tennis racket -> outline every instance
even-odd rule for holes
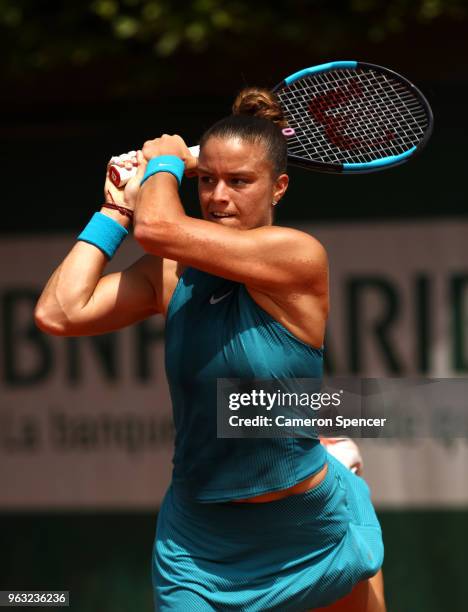
[[[304,69],[289,76],[273,89],[280,101],[289,126],[283,132],[288,139],[288,163],[325,172],[340,173],[360,173],[373,172],[404,163],[422,150],[427,143],[433,128],[433,116],[430,106],[421,92],[405,78],[386,68],[366,63],[351,61],[339,61]]]
[[[420,152],[427,144],[433,128],[433,114],[427,101],[421,92],[405,78],[387,68],[367,63],[352,61],[337,61],[303,69],[289,76],[274,87],[273,91],[279,99],[288,125],[282,132],[288,140],[288,164],[324,172],[350,174],[375,172],[404,163]],[[194,156],[199,154],[194,146],[191,151]]]

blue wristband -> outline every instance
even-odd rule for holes
[[[182,159],[174,155],[163,155],[151,158],[146,167],[145,173],[140,185],[141,185],[151,176],[160,172],[167,172],[175,176],[180,187],[185,168],[185,165]]]
[[[110,217],[99,212],[96,212],[77,239],[92,244],[100,249],[110,260],[128,233],[127,229]]]

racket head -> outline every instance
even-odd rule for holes
[[[338,61],[303,69],[289,76],[272,89],[280,101],[289,126],[289,132],[283,131],[288,139],[288,163],[324,172],[352,174],[375,172],[404,163],[419,153],[427,144],[433,129],[433,115],[429,104],[418,88],[405,78],[392,70],[370,63],[351,61]]]

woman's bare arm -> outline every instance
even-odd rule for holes
[[[137,212],[134,236],[146,252],[178,261],[182,264],[247,285],[252,288],[272,294],[292,291],[322,293],[328,291],[328,262],[325,249],[315,238],[303,232],[291,228],[272,226],[267,226],[246,230],[235,229],[185,215],[179,198],[176,180],[170,174],[158,174],[150,179],[147,186],[141,190],[140,203]]]
[[[326,252],[318,240],[303,232],[289,228],[274,226],[263,226],[245,230],[223,226],[206,220],[196,219],[186,215],[179,197],[177,179],[169,173],[159,173],[150,177],[139,191],[135,213],[135,238],[148,253],[175,260],[181,263],[246,285],[251,288],[271,294],[279,294],[292,292],[322,294],[328,292],[328,264]],[[145,143],[143,153],[149,157],[154,154],[174,154],[192,163],[191,155],[180,137],[165,135],[159,139]]]
[[[102,251],[93,245],[80,241],[73,246],[70,252],[52,275],[42,293],[35,309],[35,321],[39,328],[50,334],[71,336],[92,335],[106,333],[126,326],[162,311],[163,292],[162,288],[163,268],[163,258],[147,254],[124,271],[102,276],[108,260]],[[104,190],[106,200],[133,209],[141,178],[145,164],[141,152],[138,152],[139,170],[136,177],[123,189],[117,189],[110,181],[107,174]],[[130,222],[128,218],[111,209],[104,208],[100,211],[128,229]]]
[[[52,275],[42,293],[35,309],[35,321],[39,328],[50,334],[64,336],[96,335],[119,329],[162,311],[162,291],[156,289],[162,285],[162,258],[149,255],[144,256],[124,271],[101,276],[108,259],[97,247],[84,242],[78,242]]]

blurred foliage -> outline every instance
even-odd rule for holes
[[[169,0],[89,0],[60,2],[49,0],[0,0],[0,24],[3,70],[11,74],[21,74],[27,71],[42,71],[61,66],[82,66],[94,61],[115,61],[136,54],[146,59],[153,57],[170,58],[182,50],[197,54],[212,50],[216,53],[224,48],[236,53],[260,53],[259,40],[273,40],[275,44],[299,45],[306,50],[326,52],[352,37],[377,42],[416,23],[426,24],[438,19],[465,20],[468,15],[467,0],[279,0],[275,3],[259,0],[254,4],[246,0],[193,0],[189,3]]]

